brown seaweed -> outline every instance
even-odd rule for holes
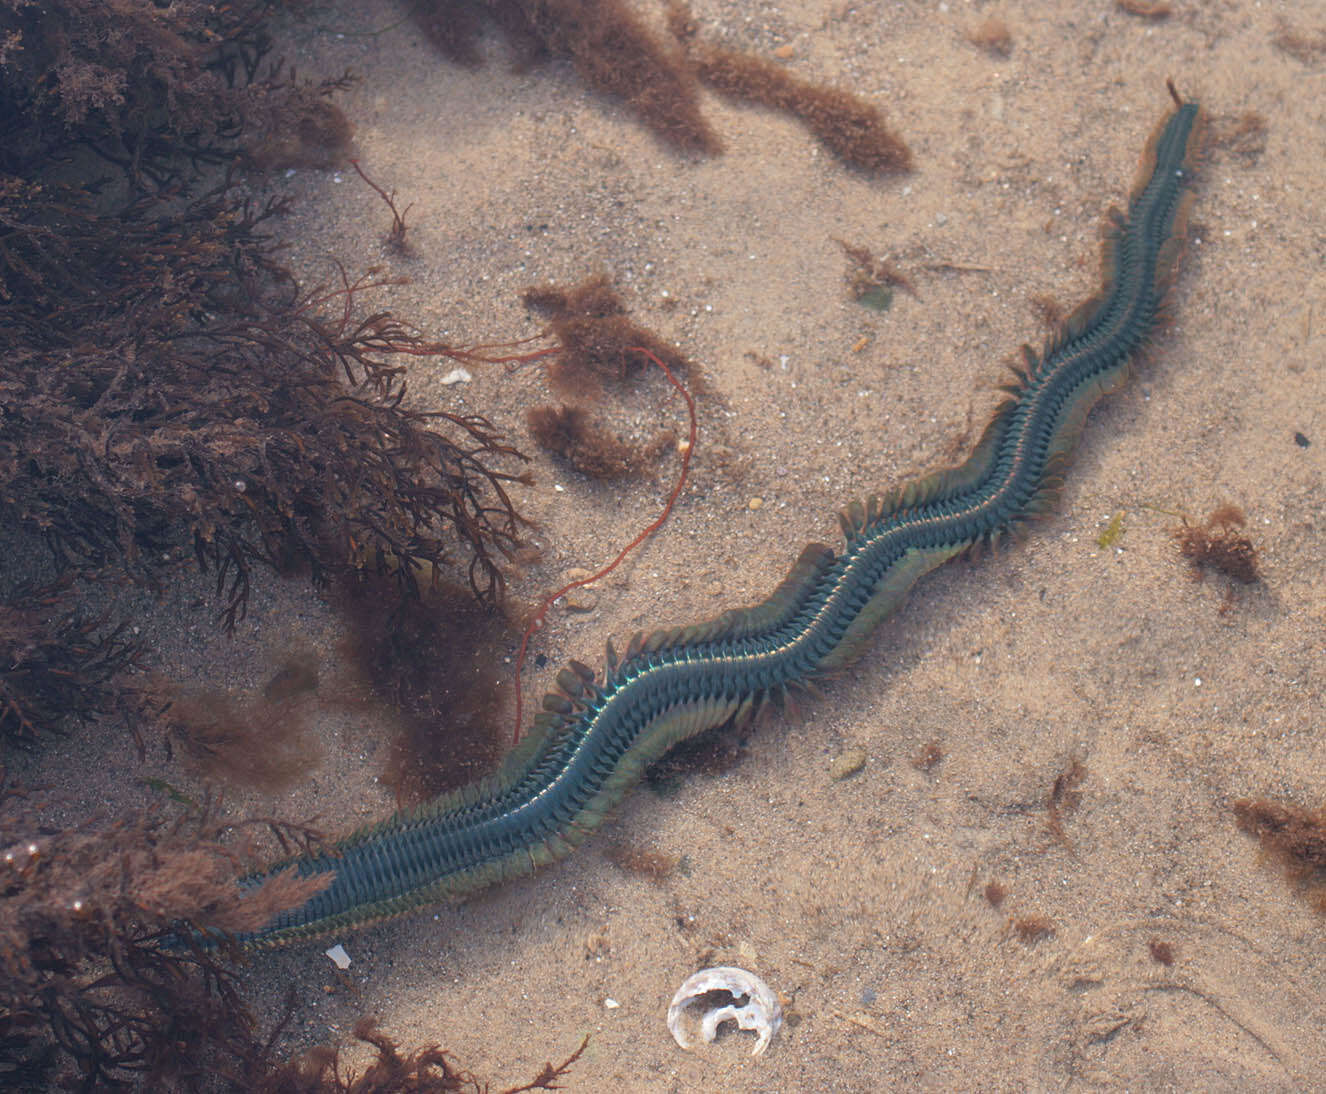
[[[667,22],[675,43],[660,42],[622,0],[430,0],[410,7],[415,22],[445,57],[470,66],[479,64],[478,40],[484,26],[491,23],[507,38],[522,65],[548,58],[568,59],[588,86],[621,99],[656,134],[678,149],[713,154],[722,151],[722,142],[701,113],[698,84],[704,83],[737,100],[779,109],[802,120],[821,142],[847,163],[872,172],[906,171],[911,154],[901,139],[888,129],[879,110],[847,90],[826,87],[797,77],[778,64],[749,53],[714,46],[699,39],[697,24],[683,3],[670,3]]]
[[[1261,799],[1238,799],[1231,806],[1239,828],[1257,837],[1263,849],[1284,871],[1292,884],[1298,886],[1316,909],[1326,915],[1326,808],[1314,810],[1290,802]]]
[[[374,283],[363,280],[305,292],[277,262],[264,226],[282,209],[278,202],[254,209],[226,186],[172,214],[149,199],[118,216],[98,216],[86,195],[50,190],[36,203],[29,187],[0,181],[0,215],[11,229],[0,247],[0,331],[10,337],[10,367],[0,378],[7,427],[0,437],[0,483],[11,519],[41,531],[61,566],[97,569],[111,564],[152,585],[162,552],[190,542],[200,565],[215,572],[228,626],[243,615],[252,569],[261,563],[282,572],[304,571],[319,582],[362,561],[389,555],[442,566],[460,545],[475,593],[493,597],[503,578],[496,559],[517,541],[518,520],[505,486],[519,476],[490,468],[484,459],[519,456],[482,416],[413,410],[403,406],[405,359],[435,349],[384,312],[357,317],[354,304]],[[414,566],[398,570],[403,583],[413,581]]]
[[[156,941],[184,921],[231,931],[252,929],[281,910],[301,904],[317,889],[287,873],[244,895],[236,883],[237,855],[218,841],[219,829],[206,816],[168,820],[140,813],[111,824],[53,833],[13,796],[0,811],[0,1029],[0,1067],[49,1076],[63,1071],[86,1089],[100,1089],[138,1078],[193,1086],[213,1067],[243,1071],[257,1054],[253,1020],[220,956],[191,946],[163,950]]]
[[[387,206],[392,215],[392,221],[385,240],[386,245],[389,250],[402,255],[410,253],[406,238],[407,227],[404,217],[413,205],[408,205],[402,210],[397,207],[395,199],[396,191],[388,192],[366,174],[357,159],[351,159],[351,165],[360,177],[382,200]]]
[[[752,54],[712,45],[699,37],[698,26],[682,0],[671,0],[668,19],[671,31],[685,47],[692,68],[701,81],[734,99],[780,110],[801,120],[816,138],[850,166],[877,173],[903,172],[911,168],[911,152],[903,141],[888,128],[878,108],[844,89],[825,86],[799,78],[778,63]]]
[[[362,574],[337,585],[333,599],[348,628],[344,650],[371,696],[390,709],[399,727],[383,772],[384,781],[394,789],[401,804],[413,804],[473,781],[495,768],[502,752],[502,699],[508,686],[499,669],[517,640],[515,629],[500,610],[476,602],[467,590],[442,582],[409,597],[396,596],[389,578]]]
[[[1081,786],[1088,776],[1088,768],[1074,756],[1055,779],[1046,802],[1049,829],[1055,840],[1066,847],[1071,847],[1063,821],[1078,809],[1082,798]]]
[[[265,64],[271,42],[265,26],[274,4],[267,0],[223,4],[201,0],[170,4],[107,4],[99,0],[55,0],[44,4],[7,3],[0,6],[0,116],[9,120],[0,143],[0,174],[25,174],[37,165],[56,163],[84,153],[122,173],[134,189],[180,190],[203,166],[229,163],[239,154],[264,167],[312,164],[327,166],[342,159],[349,142],[350,124],[327,96],[347,83],[346,76],[311,85],[300,83],[279,64]]]
[[[1247,522],[1242,510],[1233,505],[1225,504],[1214,509],[1202,524],[1191,524],[1186,521],[1171,533],[1182,556],[1189,562],[1194,580],[1200,580],[1206,570],[1212,570],[1243,584],[1254,584],[1260,579],[1257,551],[1249,538],[1240,531]]]
[[[647,445],[632,445],[609,432],[605,426],[581,407],[564,404],[560,406],[536,406],[527,411],[527,424],[534,439],[541,447],[566,461],[574,469],[592,478],[603,480],[616,479],[641,473],[665,451],[676,443],[676,435],[667,430]]]
[[[551,285],[530,287],[521,295],[524,304],[548,318],[551,332],[560,345],[560,352],[549,360],[548,375],[555,386],[569,393],[599,393],[607,383],[620,383],[647,367],[650,361],[638,349],[646,350],[665,363],[673,371],[690,377],[692,389],[699,387],[699,369],[663,339],[629,319],[625,304],[605,274],[596,274],[566,289]]]
[[[124,625],[114,626],[80,608],[69,580],[45,588],[20,590],[0,602],[0,738],[10,743],[32,745],[43,735],[66,731],[72,723],[112,712],[130,713],[138,706],[128,690],[118,683],[118,678],[137,663],[141,650]]]
[[[169,704],[158,718],[167,726],[170,736],[194,762],[205,778],[259,787],[272,794],[287,787],[316,764],[320,754],[312,722],[314,704],[307,693],[278,697],[238,694],[215,688],[174,688],[161,685],[154,692]]]
[[[426,341],[388,313],[363,307],[373,274],[309,290],[283,266],[273,228],[287,203],[250,201],[232,167],[338,162],[348,145],[350,125],[328,96],[344,79],[306,85],[267,61],[269,1],[106,4],[96,0],[0,4],[0,339],[0,517],[13,539],[26,535],[48,545],[58,583],[15,592],[12,573],[0,574],[0,734],[26,744],[77,719],[122,710],[136,735],[140,724],[121,673],[134,665],[138,645],[113,620],[79,606],[88,584],[127,577],[159,590],[191,554],[216,577],[226,624],[241,617],[255,570],[301,571],[318,580],[365,570],[384,576],[391,597],[408,596],[447,564],[468,575],[473,592],[494,600],[502,589],[501,557],[515,543],[519,520],[506,490],[517,454],[482,416],[432,413],[404,405],[406,362],[417,356],[464,356],[464,351]],[[162,778],[138,780],[162,794],[161,809],[59,830],[39,802],[12,791],[0,804],[0,1072],[14,1088],[279,1089],[273,1036],[263,1041],[221,951],[192,946],[187,924],[244,932],[313,895],[308,882],[285,874],[239,898],[246,851],[221,843],[219,824]],[[356,1090],[423,1090],[428,1051],[404,1056]],[[299,703],[308,672],[273,681],[267,704]],[[272,822],[282,846],[309,847],[312,829]],[[300,1089],[343,1089],[320,1074]]]
[[[397,1042],[379,1028],[376,1019],[363,1018],[354,1026],[353,1038],[372,1047],[376,1058],[361,1075],[342,1071],[339,1046],[319,1047],[267,1074],[255,1089],[260,1094],[444,1094],[451,1091],[466,1094],[488,1094],[490,1087],[460,1065],[450,1053],[433,1044],[402,1055]],[[556,1080],[564,1079],[588,1046],[588,1034],[577,1049],[559,1064],[547,1063],[533,1079],[518,1086],[503,1088],[498,1094],[524,1094],[529,1091],[564,1089]]]
[[[1030,946],[1053,937],[1056,933],[1056,929],[1052,921],[1046,916],[1039,914],[1033,914],[1012,919],[1009,925],[1012,932],[1023,943]]]
[[[585,82],[595,90],[620,98],[657,136],[680,149],[716,154],[721,148],[721,142],[701,114],[697,86],[682,57],[658,40],[622,0],[433,0],[412,5],[411,12],[417,24],[446,57],[469,65],[478,64],[477,37],[487,21],[497,25],[525,64],[546,58],[568,59]]]

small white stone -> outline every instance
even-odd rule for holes
[[[604,1006],[608,1009],[615,1009],[619,1008],[621,1004],[616,1000],[610,997],[606,997],[604,1000]]]
[[[470,372],[466,369],[461,367],[457,367],[440,379],[440,383],[444,385],[453,385],[459,383],[470,382],[473,378]]]
[[[347,969],[351,964],[351,959],[342,944],[338,943],[325,951],[325,955],[341,970]]]

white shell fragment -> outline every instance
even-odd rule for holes
[[[351,959],[342,945],[338,943],[325,951],[325,955],[341,970],[347,969],[351,964]]]
[[[782,1011],[777,997],[764,981],[743,969],[725,966],[706,969],[691,975],[676,992],[668,1009],[667,1025],[678,1045],[687,1051],[697,1047],[682,1018],[700,1013],[700,1031],[705,1043],[713,1042],[721,1025],[728,1021],[735,1021],[740,1029],[756,1032],[757,1038],[752,1055],[763,1054],[782,1023]],[[732,1001],[707,998],[711,993],[725,993]]]

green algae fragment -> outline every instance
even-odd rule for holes
[[[888,311],[893,301],[894,293],[891,286],[882,284],[872,286],[861,291],[856,296],[856,300],[864,306],[880,312]]]
[[[164,780],[156,777],[143,777],[140,781],[150,789],[157,793],[165,795],[175,802],[196,808],[199,804]]]
[[[1123,524],[1125,511],[1120,510],[1113,515],[1107,525],[1098,536],[1096,541],[1099,548],[1103,550],[1115,546],[1122,536],[1124,529]]]

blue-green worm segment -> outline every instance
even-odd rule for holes
[[[1106,243],[1102,292],[1075,310],[1039,356],[1024,346],[1025,364],[967,461],[848,507],[840,517],[847,541],[841,553],[812,543],[768,600],[700,624],[635,636],[620,660],[609,642],[606,669],[601,675],[575,662],[561,672],[529,736],[511,752],[496,774],[345,837],[328,853],[293,858],[246,880],[250,886],[290,866],[301,875],[332,875],[324,891],[239,941],[254,947],[270,947],[374,922],[478,890],[564,857],[595,831],[651,764],[682,739],[752,714],[763,701],[848,663],[880,621],[896,609],[918,577],[964,551],[998,538],[1052,505],[1067,460],[1096,401],[1125,380],[1130,360],[1154,327],[1181,252],[1199,124],[1198,105],[1181,101],[1171,86],[1176,104],[1149,143],[1127,214],[1113,213]]]

